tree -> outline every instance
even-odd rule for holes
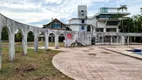
[[[28,34],[27,42],[28,41],[29,42],[33,42],[34,41],[34,37],[33,32],[30,31]]]
[[[6,26],[2,29],[2,35],[1,33],[2,37],[2,40],[7,41],[8,41],[8,30]]]
[[[142,15],[136,15],[132,17],[133,19],[135,30],[137,32],[142,32]]]
[[[121,6],[117,9],[118,11],[122,10],[122,13],[125,9],[127,12],[127,5],[119,5]]]
[[[19,31],[15,34],[15,41],[18,42],[22,42],[22,33],[23,32]]]
[[[119,5],[121,6],[117,9],[118,11],[122,10],[122,13],[125,9],[127,12],[127,5]],[[123,15],[122,17],[122,21],[121,19],[122,23],[121,21],[122,25],[122,30],[123,28],[122,32],[124,32],[123,25]]]
[[[120,32],[127,32],[127,33],[131,32],[135,32],[134,29],[133,23],[133,19],[129,17],[127,19],[123,21],[123,26],[124,27],[120,26],[119,25]],[[120,24],[121,25],[122,25],[122,23]]]

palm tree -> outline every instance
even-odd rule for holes
[[[125,9],[127,12],[127,5],[119,5],[121,6],[117,9],[118,11],[122,10],[122,13]],[[123,26],[123,15],[122,17],[122,28]],[[124,32],[124,28],[122,31]]]
[[[117,9],[118,11],[122,10],[122,13],[125,9],[127,12],[127,5],[119,5],[121,6]]]

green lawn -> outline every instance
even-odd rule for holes
[[[15,58],[16,57],[14,62],[9,62],[8,55],[8,43],[3,43],[2,45],[3,61],[2,70],[0,72],[0,80],[73,80],[71,79],[60,72],[55,68],[54,67],[52,64],[52,60],[53,56],[54,56],[60,52],[61,51],[53,50],[46,50],[48,51],[42,50],[38,50],[38,52],[37,53],[32,50],[33,49],[28,49],[28,51],[27,56],[22,55],[22,52],[21,43],[16,43],[16,54]]]
[[[51,42],[49,42],[49,47],[55,47],[55,43]],[[45,46],[45,43],[43,42],[38,42],[38,45],[41,46]],[[64,47],[64,43],[63,42],[59,42],[59,47]],[[29,47],[33,47],[34,42],[33,44],[33,42],[29,42],[28,45]]]

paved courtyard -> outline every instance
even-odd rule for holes
[[[127,56],[117,53],[116,53],[106,50],[108,47],[108,49],[112,49],[117,51],[121,50],[119,51],[130,49],[136,47],[142,48],[142,46],[113,46],[92,46],[92,47],[74,48],[61,48],[62,52],[58,54],[53,58],[52,62],[55,67],[63,73],[68,76],[76,80],[142,80],[142,60],[140,60]]]

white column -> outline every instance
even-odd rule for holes
[[[119,28],[116,28],[116,32],[119,33]]]
[[[104,27],[103,32],[106,32],[106,28],[105,29]]]
[[[39,34],[35,33],[34,38],[34,51],[37,52],[38,50],[38,35]]]
[[[0,69],[1,71],[2,63],[2,49],[1,36],[1,31],[0,34]],[[1,27],[1,26],[0,25],[0,27]]]
[[[23,53],[25,56],[27,53],[27,33],[24,33],[23,36],[22,41]]]
[[[59,36],[57,35],[55,35],[55,49],[58,49],[59,48],[59,44],[58,46],[59,43],[59,39],[58,41]]]
[[[15,34],[14,33],[10,33],[9,36],[9,57],[10,61],[14,61],[15,57]]]
[[[129,40],[130,42],[129,38],[130,40],[129,35],[127,39],[127,43],[129,46]]]
[[[125,43],[125,37],[123,36],[121,36],[121,42],[123,46]]]
[[[47,50],[48,49],[49,37],[47,32],[45,32],[45,50]]]
[[[104,34],[102,32],[102,42],[104,45]]]

